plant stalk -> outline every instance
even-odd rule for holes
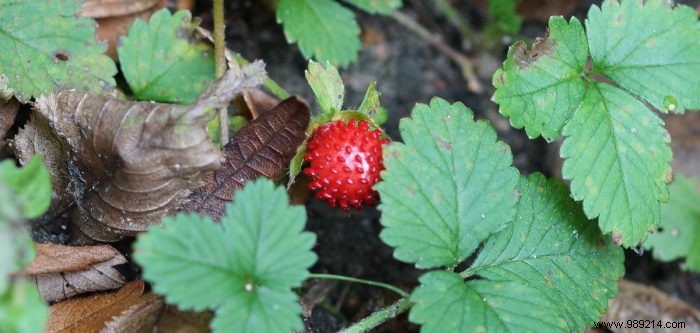
[[[448,0],[432,0],[436,6],[449,21],[456,27],[460,34],[462,40],[471,42],[473,39],[473,33],[471,27],[469,23]]]
[[[226,48],[225,35],[224,6],[224,0],[213,0],[213,17],[214,33],[215,61],[216,77],[219,78],[223,76],[226,70],[226,65],[225,52]],[[225,146],[228,142],[229,138],[228,123],[228,115],[227,108],[224,107],[218,111],[219,117],[220,139],[221,147]]]
[[[340,275],[328,274],[320,274],[310,273],[309,278],[338,280],[346,281],[364,284],[384,288],[395,292],[406,299],[410,295],[405,291],[399,288],[392,285],[376,281],[362,279]]]
[[[374,313],[349,327],[339,332],[340,333],[360,333],[367,332],[372,329],[391,319],[408,310],[413,305],[408,297],[404,297],[387,307]]]
[[[389,15],[396,21],[415,33],[420,37],[428,42],[439,51],[446,55],[460,67],[463,76],[467,82],[468,89],[472,92],[477,94],[482,92],[483,88],[479,82],[475,72],[473,63],[468,57],[451,47],[438,35],[434,34],[410,17],[398,11],[394,11]]]

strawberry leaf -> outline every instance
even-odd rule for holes
[[[358,7],[367,12],[374,14],[388,14],[395,10],[401,8],[403,0],[343,0],[346,2]]]
[[[517,170],[511,166],[512,158],[509,147],[496,139],[496,131],[484,121],[474,122],[472,111],[460,103],[451,105],[442,99],[434,98],[429,105],[417,105],[412,112],[412,118],[402,119],[400,127],[404,143],[395,142],[384,148],[385,169],[382,175],[383,180],[375,186],[381,197],[382,224],[385,228],[381,233],[382,240],[395,248],[394,255],[398,260],[415,264],[420,268],[456,265],[468,257],[483,240],[513,219],[516,201]]]
[[[135,258],[144,268],[144,277],[153,283],[155,292],[165,295],[167,301],[185,309],[201,310],[207,308],[212,309],[217,313],[211,325],[214,332],[280,332],[303,328],[296,296],[290,288],[299,287],[308,274],[308,269],[317,259],[311,248],[315,241],[314,235],[303,231],[305,220],[304,208],[289,206],[286,191],[275,187],[271,181],[262,179],[248,184],[236,194],[236,201],[227,207],[227,215],[220,224],[214,224],[209,218],[186,214],[180,214],[173,218],[165,218],[164,226],[151,229],[137,240]]]
[[[314,58],[323,63],[329,61],[335,65],[344,66],[355,60],[361,45],[359,36],[360,30],[352,12],[335,1],[331,0],[280,0],[276,10],[277,21],[283,24],[285,36],[289,43],[297,42],[302,53],[307,59]]]
[[[445,271],[430,272],[420,278],[421,285],[412,293],[411,298],[416,304],[411,311],[409,320],[423,325],[423,331],[450,332],[487,330],[503,332],[546,331],[564,332],[579,331],[596,321],[607,307],[608,302],[617,292],[616,282],[624,273],[622,250],[609,239],[605,240],[595,225],[587,220],[579,205],[570,198],[565,186],[557,180],[548,180],[540,174],[535,174],[521,179],[519,189],[522,193],[517,209],[517,218],[488,240],[470,268],[461,274]]]
[[[640,96],[658,109],[663,110],[682,112],[687,109],[700,109],[700,64],[700,32],[696,10],[681,4],[672,10],[665,1],[657,0],[642,1],[632,0],[605,1],[600,8],[593,6],[589,12],[586,24],[594,70],[608,77],[632,92]]]
[[[541,135],[549,141],[556,139],[564,125],[569,119],[578,106],[584,95],[585,88],[582,74],[588,55],[584,31],[580,22],[574,17],[569,23],[561,17],[551,17],[549,24],[549,38],[539,40],[528,50],[523,42],[519,42],[510,47],[502,69],[498,70],[493,77],[493,83],[496,89],[493,100],[500,105],[500,113],[509,118],[512,125],[517,128],[525,128],[527,134],[531,139]]]
[[[7,187],[14,198],[13,200],[19,202],[22,218],[29,219],[39,217],[47,210],[51,202],[51,197],[52,189],[48,170],[42,163],[41,158],[36,155],[22,167],[18,168],[14,165],[14,161],[8,159],[0,162],[0,182]]]
[[[561,148],[561,156],[565,159],[562,171],[564,177],[571,180],[571,190],[573,198],[584,201],[584,210],[589,218],[599,218],[598,223],[603,233],[611,233],[623,246],[635,246],[646,239],[648,232],[654,229],[659,220],[659,202],[668,199],[667,181],[671,173],[670,163],[672,155],[669,145],[670,138],[663,126],[663,121],[636,99],[623,91],[604,83],[591,84],[581,106],[562,132],[567,137]]]
[[[167,9],[162,9],[153,15],[148,23],[140,19],[136,20],[131,27],[128,35],[123,38],[118,49],[119,57],[124,75],[135,97],[139,100],[151,100],[155,101],[188,104],[192,102],[211,84],[215,77],[215,67],[212,47],[206,43],[194,40],[193,34],[196,27],[191,21],[191,14],[187,11],[179,11],[172,15]]]
[[[654,258],[663,261],[670,261],[685,257],[686,259],[682,267],[700,272],[700,252],[698,246],[700,242],[700,205],[700,187],[698,178],[688,178],[680,174],[676,174],[669,188],[670,192],[670,199],[668,203],[661,205],[661,219],[660,230],[649,236],[648,240],[644,244],[645,248],[653,250]]]
[[[112,76],[116,73],[116,66],[110,58],[103,54],[107,48],[106,44],[98,43],[95,38],[95,21],[89,18],[79,18],[76,14],[83,2],[78,0],[56,1],[27,0],[23,1],[0,1],[0,55],[0,96],[9,96],[13,94],[19,101],[26,102],[32,98],[60,90],[74,89],[80,91],[100,93],[106,92],[114,86],[115,82]]]
[[[36,286],[34,283],[23,278],[18,278],[10,288],[4,291],[0,290],[0,332],[7,332],[30,333],[39,333],[43,332],[49,316],[48,306],[42,299]]]

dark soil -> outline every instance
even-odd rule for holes
[[[469,92],[458,68],[445,56],[390,18],[369,15],[358,12],[357,16],[363,30],[364,47],[357,62],[341,71],[346,87],[346,106],[354,107],[359,105],[368,84],[377,80],[383,104],[391,113],[385,129],[393,139],[400,140],[398,125],[400,118],[408,116],[415,103],[426,103],[436,95],[454,103],[460,101],[475,111],[476,117],[489,120],[496,128],[500,138],[512,147],[515,165],[524,175],[537,171],[550,175],[555,174],[546,159],[547,143],[542,140],[528,140],[523,131],[511,128],[507,120],[498,114],[497,107],[490,99],[492,92],[490,76],[503,60],[506,46],[499,47],[492,53],[480,58],[479,71],[485,91],[479,95]],[[380,231],[379,212],[371,208],[361,212],[344,213],[328,207],[325,203],[310,199],[307,205],[309,220],[307,228],[317,234],[319,260],[312,272],[340,274],[387,282],[411,291],[422,272],[392,258],[392,250],[377,237]],[[313,97],[303,75],[307,63],[294,45],[287,45],[281,27],[275,21],[274,12],[264,5],[265,1],[228,1],[227,24],[229,47],[241,53],[248,59],[261,59],[266,62],[269,75],[289,91],[312,101]],[[310,332],[331,332],[346,326],[391,303],[398,297],[382,289],[342,282],[322,285],[319,304],[306,322]],[[627,250],[625,278],[651,285],[700,308],[700,275],[681,271],[677,263],[661,263],[654,261],[648,252],[641,256]],[[457,49],[461,47],[457,33],[433,8],[430,1],[406,0],[403,12],[413,17],[432,31],[440,34]],[[418,327],[409,323],[405,315],[380,327],[376,332],[418,332]],[[530,39],[545,34],[545,22],[525,21],[523,36]],[[474,23],[484,22],[481,13],[464,1],[461,9]],[[203,17],[205,26],[210,26],[208,2],[202,1],[195,13]],[[601,1],[580,1],[574,14],[582,19],[591,4]],[[320,284],[311,282],[304,290]]]

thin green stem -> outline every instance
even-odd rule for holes
[[[460,34],[462,39],[470,42],[471,45],[474,36],[473,32],[469,23],[448,0],[433,0],[436,6],[442,13],[458,30]]]
[[[372,329],[391,319],[408,310],[412,305],[412,304],[409,298],[405,297],[400,299],[391,305],[374,313],[358,322],[343,330],[339,333],[360,333],[367,332]]]
[[[225,52],[226,48],[225,35],[224,6],[224,0],[213,0],[213,15],[214,35],[215,59],[216,77],[219,78],[223,76],[226,70],[226,65]],[[228,143],[229,136],[228,125],[228,119],[227,108],[225,107],[219,110],[219,122],[221,145],[222,147]]]
[[[267,76],[263,82],[263,85],[277,98],[281,100],[288,98],[291,95],[275,81],[268,77]],[[231,51],[231,53],[238,64],[242,66],[247,64],[250,62],[239,54]]]
[[[328,274],[319,274],[313,273],[309,275],[309,278],[338,280],[346,281],[364,284],[374,286],[381,287],[395,292],[405,298],[410,296],[406,291],[392,285],[376,281],[362,279],[340,275]]]

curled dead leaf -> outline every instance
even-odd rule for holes
[[[141,301],[143,297],[144,287],[144,282],[140,280],[129,283],[115,292],[90,295],[68,300],[54,304],[50,308],[49,319],[45,333],[69,333],[100,332],[108,321],[111,321],[113,317],[118,316],[128,309]]]
[[[127,263],[126,258],[109,245],[95,246],[75,247],[52,244],[37,244],[36,257],[24,272],[36,281],[41,295],[45,300],[50,302],[62,300],[84,293],[115,289],[120,287],[126,283],[123,276],[115,267]]]
[[[10,129],[14,123],[17,114],[19,110],[20,104],[16,99],[12,98],[7,100],[0,98],[0,152],[3,150],[6,144],[5,140]]]
[[[298,97],[290,97],[242,128],[224,148],[225,164],[218,170],[207,174],[204,178],[204,186],[194,191],[182,209],[208,215],[217,220],[223,215],[225,204],[233,200],[233,192],[242,187],[246,181],[263,176],[274,179],[283,172],[296,152],[297,148],[306,137],[305,132],[310,119],[308,105]]]
[[[249,120],[257,119],[259,115],[275,107],[280,101],[260,89],[251,89],[245,91],[234,100],[234,104],[239,114]]]
[[[31,150],[39,142],[47,141],[44,135],[57,139],[68,148],[67,156],[62,155],[59,170],[69,180],[68,193],[75,204],[70,214],[79,243],[91,239],[101,241],[115,241],[147,229],[150,225],[159,223],[162,216],[174,212],[189,194],[192,189],[200,186],[200,178],[203,172],[217,169],[220,164],[220,154],[208,137],[205,128],[208,121],[215,115],[214,110],[223,107],[239,92],[260,85],[264,76],[263,62],[257,62],[243,68],[240,75],[230,71],[208,88],[193,105],[187,106],[118,100],[108,96],[67,91],[38,98],[33,122],[46,122],[52,131],[35,132],[40,136],[27,135],[27,143],[15,148]],[[49,161],[47,152],[33,149]],[[28,151],[18,151],[17,156],[27,155]],[[50,211],[46,216],[52,216],[56,211]]]

